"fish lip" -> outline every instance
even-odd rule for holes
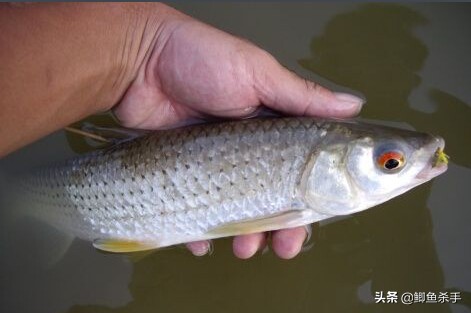
[[[435,154],[439,149],[443,151],[445,147],[445,142],[443,138],[438,136],[434,136],[435,140],[431,145],[431,151],[434,151],[433,155],[432,155],[424,168],[417,174],[416,178],[422,180],[429,180],[435,177],[440,175],[446,171],[448,167],[446,163],[442,163],[438,165],[434,165],[436,156]]]
[[[438,166],[432,167],[429,163],[425,168],[418,173],[416,177],[421,180],[429,180],[435,177],[440,175],[446,171],[448,167],[446,164],[442,164]]]

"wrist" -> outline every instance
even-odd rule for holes
[[[168,37],[175,22],[186,17],[185,15],[162,3],[126,3],[121,5],[118,14],[123,21],[118,34],[119,37],[115,44],[116,46],[109,51],[113,54],[109,57],[110,61],[110,68],[107,72],[107,76],[105,80],[106,88],[107,92],[103,93],[101,102],[96,107],[97,112],[109,110],[116,105],[125,93],[127,89],[136,78],[140,69],[146,65],[151,55],[164,45]]]
[[[92,114],[109,109],[118,102],[136,76],[140,67],[150,55],[154,46],[158,46],[162,36],[168,33],[163,26],[172,24],[165,21],[177,19],[184,15],[163,4],[157,3],[53,3],[49,4],[30,4],[19,6],[0,5],[0,23],[2,27],[2,34],[0,38],[0,64],[2,68],[0,79],[1,91],[0,96],[0,156],[51,132]]]

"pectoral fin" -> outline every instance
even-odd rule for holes
[[[126,253],[133,252],[150,250],[159,248],[158,244],[154,243],[134,241],[130,241],[115,239],[98,239],[93,242],[93,246],[97,249],[108,252],[117,253]]]
[[[151,132],[149,130],[131,129],[118,126],[114,127],[109,126],[105,127],[96,125],[92,123],[85,122],[82,127],[82,131],[90,133],[95,134],[104,138],[108,141],[112,143],[116,143],[129,140],[146,135]]]
[[[273,215],[263,218],[252,220],[247,220],[226,224],[209,231],[209,235],[216,237],[232,236],[274,230],[299,226],[311,223],[312,215],[311,210],[291,210],[279,214]]]

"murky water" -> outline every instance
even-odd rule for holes
[[[369,100],[360,116],[393,122],[442,135],[447,141],[447,151],[452,157],[449,171],[435,180],[383,205],[336,222],[316,225],[312,246],[293,261],[278,260],[270,251],[243,262],[233,257],[229,240],[216,240],[214,255],[198,259],[182,248],[167,249],[135,261],[124,256],[99,253],[86,242],[76,240],[60,261],[52,264],[44,255],[56,246],[57,235],[48,227],[32,220],[16,218],[9,212],[5,194],[0,199],[1,211],[0,312],[7,312],[344,312],[471,312],[471,213],[470,209],[471,159],[471,62],[471,4],[335,4],[283,3],[189,4],[177,3],[175,7],[232,33],[248,38],[274,54],[286,67],[338,90],[345,90],[345,86],[361,93]],[[63,133],[58,132],[0,161],[0,185],[5,190],[5,177],[22,169],[64,158],[73,154]],[[374,304],[375,291],[443,292],[460,291],[462,299],[458,304]]]

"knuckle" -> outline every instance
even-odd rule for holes
[[[309,92],[321,93],[322,92],[324,88],[319,84],[315,82],[305,79],[303,79],[305,84],[306,90]]]

